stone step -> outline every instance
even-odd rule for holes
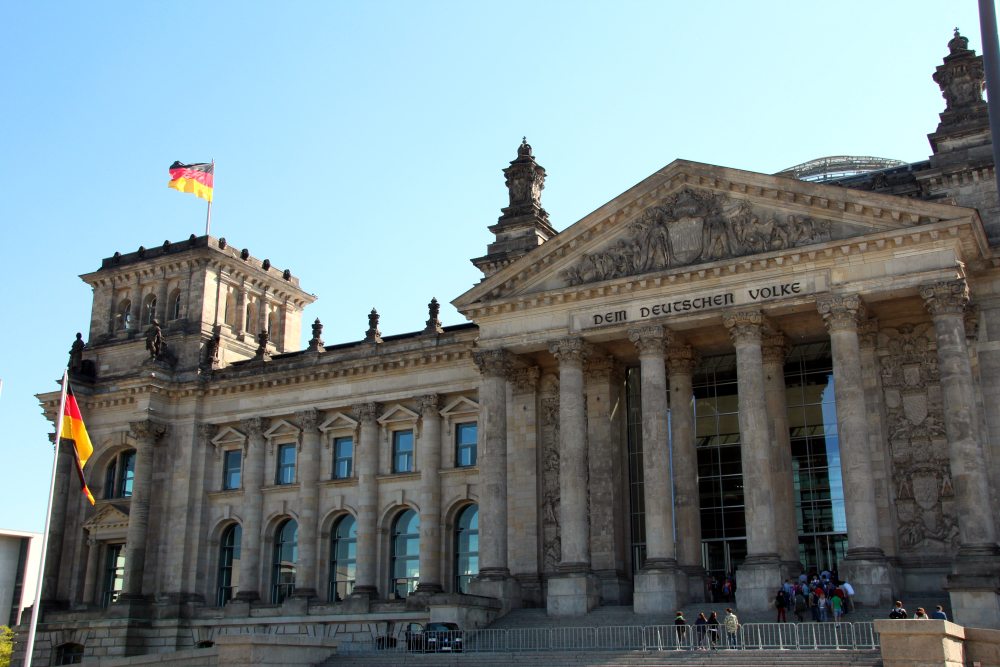
[[[756,651],[722,650],[709,652],[695,651],[668,651],[630,652],[590,651],[494,653],[440,654],[414,654],[399,652],[335,656],[322,663],[320,667],[379,667],[388,665],[422,667],[510,667],[515,664],[519,667],[712,667],[716,666],[741,667],[882,667],[881,655],[876,651]]]

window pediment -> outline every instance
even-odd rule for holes
[[[328,415],[327,419],[319,426],[320,431],[325,433],[333,431],[347,431],[354,432],[359,426],[359,422],[344,413],[339,411],[336,411]]]
[[[128,505],[111,502],[105,502],[97,511],[93,517],[83,524],[83,528],[92,536],[98,539],[107,539],[124,538],[127,532],[129,520],[129,512]]]
[[[378,419],[378,423],[384,426],[389,424],[398,423],[415,423],[419,420],[420,415],[413,411],[399,404],[395,404],[385,411]]]
[[[216,436],[211,439],[211,442],[215,448],[217,454],[223,450],[233,448],[244,448],[248,438],[241,432],[231,427],[225,427],[219,431]]]
[[[479,414],[479,404],[467,397],[461,396],[450,402],[440,411],[440,415],[447,419],[453,419],[457,417],[466,417]]]
[[[291,442],[297,442],[301,431],[297,426],[286,420],[281,419],[275,422],[268,430],[264,432],[264,437],[269,441],[274,442],[278,441]]]

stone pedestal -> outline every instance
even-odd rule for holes
[[[634,581],[633,609],[636,614],[672,614],[686,602],[682,594],[687,577],[677,568],[651,568],[645,569],[636,574]]]
[[[892,566],[883,558],[877,556],[873,558],[855,557],[849,556],[840,562],[838,572],[841,579],[850,582],[855,591],[854,601],[865,606],[890,608],[893,601],[893,591],[899,587],[894,587],[894,574]]]
[[[960,554],[953,566],[953,572],[947,578],[946,588],[949,594],[954,622],[965,626],[983,628],[1000,628],[1000,573],[997,569],[995,554],[984,554],[980,560],[970,555],[964,557]]]
[[[616,570],[600,570],[593,573],[598,577],[600,597],[601,601],[605,604],[630,604],[632,597],[632,588],[631,579],[621,572]]]
[[[772,608],[772,602],[776,592],[784,582],[782,565],[776,556],[775,558],[748,559],[737,569],[736,578],[736,599],[740,612],[753,612],[766,611]]]
[[[706,571],[701,566],[681,566],[686,585],[686,593],[685,598],[688,603],[693,602],[707,602],[706,591]]]
[[[547,595],[547,615],[552,616],[579,616],[587,613],[598,605],[600,600],[600,589],[597,577],[588,572],[561,574],[548,580]]]
[[[506,615],[512,609],[522,607],[520,586],[517,580],[510,576],[485,576],[481,575],[470,582],[470,594],[495,599],[500,603],[500,612],[498,616]]]
[[[964,628],[945,620],[892,620],[880,619],[874,621],[875,629],[880,638],[883,666],[888,667],[961,667],[966,664],[963,647],[965,636]]]

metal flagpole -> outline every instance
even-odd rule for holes
[[[994,4],[994,0],[979,0],[980,23],[988,100],[988,113],[993,151],[995,178],[1000,195],[1000,61],[1000,49],[998,45],[997,22]]]
[[[211,210],[212,206],[212,201],[209,199],[207,208],[206,227],[206,236],[210,235]],[[211,163],[212,165],[213,189],[211,190],[214,198],[214,165],[215,163],[213,158]]]
[[[50,484],[50,489],[40,556],[35,595],[35,600],[32,606],[32,611],[25,651],[24,667],[31,667],[39,612],[41,603],[43,582],[47,552],[57,466],[67,393],[68,371],[64,369],[59,409],[56,426],[55,453],[53,460]]]

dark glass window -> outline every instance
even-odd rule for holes
[[[297,545],[297,522],[293,520],[287,520],[279,527],[275,537],[272,565],[272,582],[271,603],[280,604],[294,592],[298,552]]]
[[[413,430],[393,431],[393,472],[397,473],[412,472],[414,468],[413,447]]]
[[[479,572],[478,549],[478,505],[469,505],[462,510],[456,523],[455,540],[455,561],[456,591],[462,593],[469,593],[469,583]]]
[[[135,461],[135,450],[128,450],[118,455],[109,465],[105,472],[104,499],[129,497],[132,495],[133,488]]]
[[[343,600],[348,597],[352,592],[356,576],[356,544],[357,540],[356,521],[353,516],[347,515],[337,521],[332,535],[329,588],[329,601]]]
[[[398,516],[394,524],[392,535],[391,573],[390,589],[394,592],[397,598],[404,598],[414,591],[419,581],[419,541],[420,535],[419,518],[415,510],[407,510]]]
[[[462,467],[475,466],[477,462],[477,423],[472,422],[470,423],[461,423],[456,425],[456,454],[456,467]]]
[[[217,606],[224,606],[238,592],[240,576],[241,526],[238,524],[233,524],[226,528],[222,535],[220,546],[218,580]]]
[[[55,664],[60,665],[81,664],[84,656],[84,646],[79,644],[71,643],[66,643],[57,647],[56,653]]]
[[[142,325],[150,325],[156,319],[156,312],[157,300],[155,296],[151,295],[145,299],[143,306],[143,310],[141,318]]]
[[[167,320],[174,320],[180,318],[181,304],[181,294],[179,289],[174,289],[169,297],[168,301]]]
[[[241,482],[241,469],[242,451],[238,449],[234,450],[228,450],[224,452],[223,471],[223,488],[227,490],[236,489],[240,488]]]
[[[128,298],[119,303],[115,318],[115,330],[126,330],[131,328],[131,302]]]
[[[275,483],[279,485],[286,485],[295,483],[296,449],[296,445],[292,444],[279,445],[278,452],[276,478]]]
[[[107,607],[113,602],[117,601],[121,591],[123,590],[124,578],[125,552],[123,544],[108,544],[106,548],[106,554],[100,606]]]
[[[352,474],[353,454],[353,438],[349,436],[345,437],[339,437],[334,439],[334,454],[333,479],[346,479],[350,478]]]

